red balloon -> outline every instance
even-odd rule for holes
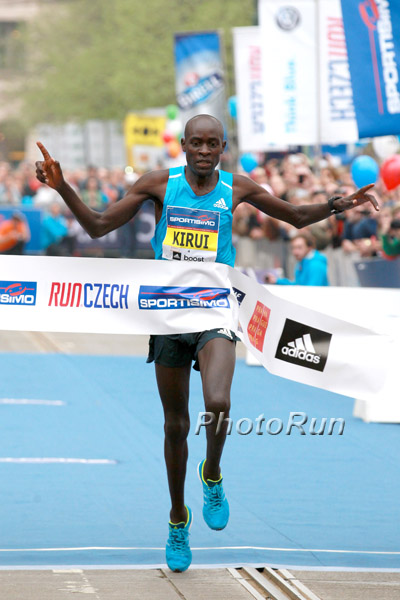
[[[380,173],[387,190],[391,190],[397,187],[400,183],[400,155],[396,154],[389,158],[384,161],[381,167]]]
[[[162,135],[162,137],[163,141],[167,144],[173,140],[174,139],[174,135],[170,132],[166,130]]]

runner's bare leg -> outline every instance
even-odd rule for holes
[[[203,393],[206,411],[214,413],[215,417],[214,423],[206,427],[207,447],[206,462],[204,468],[204,479],[218,480],[220,473],[220,461],[226,437],[228,423],[225,420],[217,435],[216,429],[220,412],[224,412],[224,418],[229,417],[230,403],[230,393],[236,358],[235,345],[232,341],[222,338],[215,338],[208,341],[198,354],[203,389]]]
[[[157,364],[155,365],[157,384],[164,411],[165,425],[164,423],[165,437],[164,450],[171,501],[170,521],[174,523],[186,521],[187,517],[184,500],[184,487],[188,454],[187,438],[190,426],[188,406],[189,396],[189,384],[191,364],[181,367],[167,367]]]

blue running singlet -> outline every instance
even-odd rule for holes
[[[198,262],[218,262],[233,266],[236,252],[232,244],[232,185],[233,177],[231,173],[219,170],[219,179],[215,189],[205,195],[199,196],[194,193],[185,177],[185,166],[170,169],[161,219],[156,226],[155,233],[151,243],[154,249],[156,259],[189,261]]]

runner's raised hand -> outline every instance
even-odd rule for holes
[[[65,181],[63,175],[59,162],[54,160],[50,155],[48,151],[41,142],[37,142],[37,145],[43,156],[44,160],[35,162],[36,170],[36,176],[39,181],[58,191],[62,186]]]
[[[370,189],[374,187],[374,184],[369,184],[357,190],[357,191],[352,194],[341,198],[337,197],[334,202],[335,202],[334,207],[339,210],[348,210],[355,207],[363,204],[369,202],[371,203],[376,211],[379,211],[379,206],[377,201],[375,197],[371,194],[367,193]]]

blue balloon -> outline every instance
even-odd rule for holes
[[[355,185],[359,188],[367,185],[376,182],[379,176],[379,166],[377,162],[371,157],[367,155],[362,155],[355,158],[351,166],[351,175]]]
[[[246,173],[250,173],[252,171],[258,166],[258,162],[256,156],[251,153],[247,153],[242,155],[240,159],[240,163],[243,169]]]
[[[234,119],[238,118],[237,117],[237,97],[235,96],[231,96],[228,100],[228,108],[230,116]]]

